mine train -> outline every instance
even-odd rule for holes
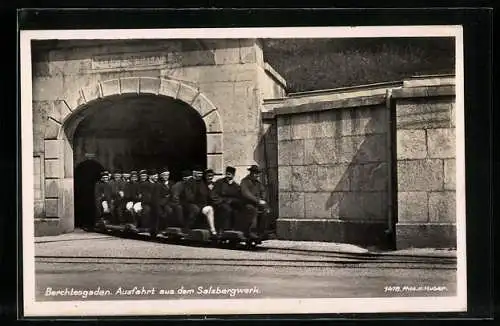
[[[201,173],[193,170],[193,177],[185,170],[182,181],[169,187],[161,182],[168,179],[168,171],[159,174],[165,178],[157,179],[158,172],[149,173],[142,171],[132,176],[133,181],[123,180],[116,174],[116,180],[109,180],[112,175],[106,171],[101,174],[101,180],[95,185],[95,196],[98,213],[96,221],[92,227],[94,231],[115,236],[179,244],[198,245],[253,249],[269,238],[270,230],[269,223],[270,211],[268,203],[264,199],[265,188],[258,179],[259,168],[253,165],[249,170],[249,175],[239,184],[233,181],[234,168],[228,167],[225,178],[213,182],[213,171],[207,170]],[[168,200],[161,204],[164,194],[167,194]],[[189,201],[190,195],[194,202]]]
[[[254,249],[264,241],[268,239],[268,235],[262,233],[252,237],[246,236],[244,232],[234,228],[226,229],[215,237],[211,234],[209,228],[201,223],[194,228],[186,232],[180,227],[168,227],[158,233],[152,232],[146,228],[138,228],[134,223],[124,224],[114,224],[107,219],[99,219],[94,227],[94,231],[100,233],[124,238],[137,239],[175,244],[194,246],[204,246],[228,248],[239,249]]]

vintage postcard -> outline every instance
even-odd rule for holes
[[[466,284],[463,39],[461,26],[391,26],[383,27],[183,29],[134,30],[33,30],[20,32],[22,171],[23,308],[25,317],[132,316],[427,312],[467,311]]]

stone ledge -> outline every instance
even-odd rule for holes
[[[62,234],[62,232],[60,228],[60,219],[58,218],[48,219],[50,218],[40,218],[34,220],[34,225],[35,237],[52,236]]]
[[[324,111],[334,109],[347,108],[351,107],[372,106],[384,104],[386,100],[386,95],[384,94],[382,95],[378,95],[355,97],[337,100],[308,103],[294,106],[288,106],[276,108],[274,109],[274,113],[277,115],[295,114],[311,112]]]
[[[278,83],[284,88],[286,89],[287,84],[285,79],[268,63],[266,61],[264,64],[264,69],[266,73],[267,74],[274,80]]]
[[[387,247],[388,242],[385,233],[387,226],[385,223],[358,223],[350,221],[330,220],[309,220],[291,219],[279,219],[276,221],[278,238],[284,240],[307,241],[318,241],[342,243],[346,243],[363,246],[368,246]]]
[[[394,89],[392,92],[392,98],[406,98],[427,97],[450,96],[455,96],[455,85],[441,85],[439,86],[431,86],[411,87]]]
[[[437,75],[430,75],[414,76],[407,79],[403,80],[403,87],[412,87],[431,86],[454,85],[456,84],[456,78],[455,74],[441,74]]]
[[[414,248],[456,248],[456,224],[396,224],[396,245],[397,249]]]
[[[310,97],[311,95],[326,94],[330,95],[337,94],[354,94],[358,92],[365,91],[375,91],[380,92],[381,90],[383,94],[386,94],[386,90],[389,89],[403,86],[403,81],[394,81],[392,82],[382,82],[370,84],[341,87],[333,89],[324,89],[308,91],[300,92],[294,92],[288,94],[288,98],[306,97]]]

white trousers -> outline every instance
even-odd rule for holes
[[[206,206],[202,208],[201,212],[206,216],[209,227],[211,232],[214,233],[216,232],[214,220],[214,210],[212,206]]]
[[[141,212],[143,208],[142,207],[142,203],[140,202],[138,202],[133,205],[133,210],[135,213],[139,213]]]
[[[101,203],[103,210],[104,213],[110,213],[110,210],[109,205],[107,201],[102,201]]]
[[[202,208],[202,213],[207,216],[212,216],[214,215],[214,211],[212,206],[206,206]]]

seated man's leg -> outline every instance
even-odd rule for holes
[[[103,202],[99,201],[96,203],[95,210],[95,218],[94,225],[99,221],[100,221],[103,219],[104,215],[103,206],[102,208],[102,203]]]
[[[185,210],[185,218],[186,216],[185,224],[185,228],[186,230],[190,230],[194,225],[201,211],[201,208],[195,204],[186,204],[184,208]]]
[[[158,232],[163,230],[165,228],[166,222],[165,224],[166,214],[164,210],[164,207],[158,204],[155,210],[156,212],[155,217],[156,221],[155,225]]]
[[[111,218],[112,218],[111,214],[112,212],[112,208],[109,202],[110,201],[103,200],[105,201],[101,201],[101,216],[100,218],[105,221],[110,222]]]
[[[121,200],[117,199],[113,201],[113,209],[112,211],[114,216],[113,217],[113,223],[117,225],[121,223],[122,216],[121,212],[121,208],[120,201]]]
[[[118,200],[117,201],[117,213],[116,211],[118,222],[119,224],[123,224],[126,222],[125,215],[125,203],[124,199],[120,199]]]
[[[170,214],[168,222],[168,226],[186,228],[186,224],[184,216],[184,211],[182,205],[176,204],[170,204],[169,206],[171,210],[171,214]]]
[[[232,210],[231,206],[227,203],[222,203],[216,207],[215,212],[216,213],[215,220],[216,229],[220,232],[224,230],[229,230],[232,226],[231,220],[232,216]]]
[[[244,212],[245,220],[244,218],[245,227],[244,231],[247,237],[248,236],[255,236],[255,232],[257,227],[257,221],[258,211],[257,207],[251,204],[246,204],[244,207]]]
[[[268,234],[269,233],[270,233],[269,227],[270,229],[269,220],[270,216],[269,211],[270,210],[266,207],[263,208],[258,210],[257,225],[257,231],[260,236],[264,236]]]
[[[214,210],[212,206],[204,206],[202,209],[202,213],[205,217],[210,231],[213,235],[216,234],[215,222],[214,217]]]
[[[242,230],[247,226],[243,227],[242,225],[245,224],[245,205],[242,201],[238,200],[233,200],[231,203],[230,207],[231,209],[231,213],[229,219],[229,227],[236,230]]]
[[[110,213],[109,211],[110,219],[110,223],[115,224],[117,224],[117,215],[116,211],[117,209],[116,205],[115,200],[111,200],[109,203],[109,207]]]
[[[125,205],[125,211],[126,223],[134,223],[133,207],[134,203],[131,201],[127,201]]]
[[[149,226],[150,232],[153,236],[157,234],[159,230],[161,217],[160,214],[160,207],[157,205],[151,205],[150,208],[150,221]]]
[[[133,213],[134,223],[136,227],[143,227],[141,226],[142,220],[142,203],[140,202],[135,202],[133,205]]]
[[[142,206],[142,211],[140,215],[140,222],[141,228],[144,228],[149,229],[151,224],[151,209],[149,205],[143,203]]]
[[[159,225],[160,230],[164,230],[168,227],[173,226],[172,220],[173,210],[171,206],[167,204],[165,204],[162,206],[160,218],[161,216],[161,219]]]
[[[95,217],[96,221],[99,220],[102,216],[102,206],[100,201],[96,201],[94,206],[95,208]]]

